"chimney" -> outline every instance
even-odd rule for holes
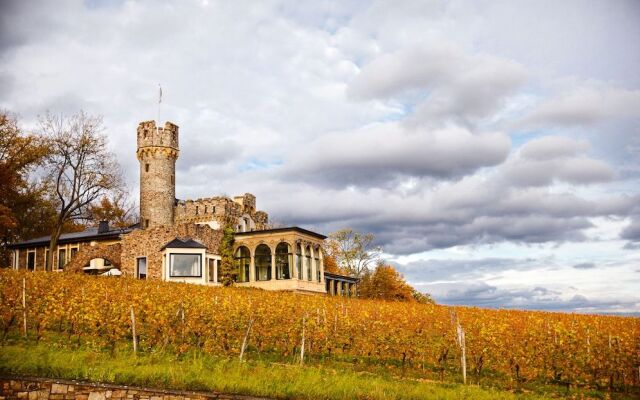
[[[105,233],[109,231],[109,222],[104,220],[102,221],[100,221],[98,227],[98,234]]]

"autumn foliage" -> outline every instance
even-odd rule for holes
[[[371,272],[365,272],[362,277],[359,286],[359,295],[364,298],[393,300],[404,301],[414,301],[413,292],[414,290],[392,266],[381,263]]]
[[[272,354],[284,360],[294,360],[299,354],[304,319],[306,357],[401,367],[431,377],[459,380],[459,353],[451,317],[451,308],[414,302],[396,302],[302,295],[237,288],[221,288],[122,278],[85,276],[72,274],[5,270],[0,273],[0,332],[4,338],[23,334],[22,283],[26,277],[27,329],[29,340],[51,341],[63,345],[80,344],[102,348],[130,343],[132,336],[130,312],[134,309],[139,351],[200,351],[217,355],[237,357],[249,322],[253,324],[248,340],[248,354]],[[616,389],[639,387],[640,318],[632,318],[455,307],[457,317],[465,332],[469,376],[477,381],[500,379],[513,385],[531,381],[553,382]]]

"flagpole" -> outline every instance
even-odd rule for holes
[[[160,111],[162,99],[162,89],[160,84],[158,84],[159,88],[159,92],[158,107],[158,113],[157,126],[158,128],[162,126],[161,124],[160,115]]]

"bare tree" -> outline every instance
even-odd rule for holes
[[[341,270],[355,277],[361,277],[364,272],[370,270],[370,267],[380,260],[381,248],[373,245],[375,237],[372,233],[362,234],[351,229],[343,229],[335,232],[330,235],[325,246],[325,250],[330,258],[334,259]]]
[[[121,171],[113,153],[107,149],[107,140],[103,132],[102,118],[98,116],[90,116],[81,111],[70,116],[47,114],[40,122],[42,133],[49,138],[51,152],[48,158],[49,177],[55,190],[54,198],[57,208],[57,215],[51,235],[47,265],[51,269],[54,252],[64,224],[70,221],[86,220],[92,203],[111,190],[116,190],[122,187]]]

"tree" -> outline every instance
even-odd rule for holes
[[[114,226],[121,229],[126,228],[136,223],[138,218],[135,205],[127,199],[126,192],[114,192],[109,196],[105,196],[96,204],[92,204],[89,208],[89,218],[95,225],[101,221],[107,221]]]
[[[359,286],[359,297],[366,298],[405,301],[415,301],[413,294],[414,289],[409,285],[405,281],[401,274],[396,271],[392,266],[380,262],[373,272],[368,271],[364,273]]]
[[[238,276],[235,268],[235,264],[233,248],[234,242],[234,230],[232,224],[226,224],[223,230],[223,235],[220,247],[221,260],[220,264],[223,286],[232,286]]]
[[[107,148],[107,140],[103,133],[102,118],[97,116],[90,116],[81,111],[79,113],[69,116],[47,114],[40,122],[42,133],[47,136],[50,142],[50,152],[47,158],[47,166],[50,172],[49,178],[53,186],[56,215],[51,233],[47,265],[52,266],[52,259],[59,238],[66,223],[70,221],[87,220],[91,204],[112,190],[121,189],[122,182],[120,169],[113,154]]]
[[[45,140],[39,135],[23,133],[19,127],[17,117],[6,111],[0,111],[0,262],[0,266],[8,265],[9,254],[6,250],[6,245],[11,242],[30,238],[43,234],[42,227],[48,228],[47,222],[51,220],[53,209],[45,197],[47,190],[46,182],[33,179],[32,174],[42,163],[48,152],[48,147]]]
[[[361,277],[374,263],[378,261],[381,253],[381,248],[373,245],[375,237],[372,233],[362,234],[351,229],[343,229],[335,232],[330,235],[325,245],[325,251],[327,255],[335,260],[337,265],[343,272],[355,277]]]

